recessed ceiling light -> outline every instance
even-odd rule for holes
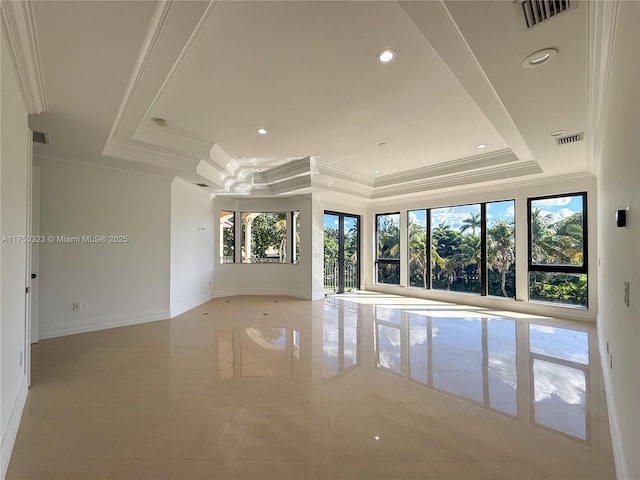
[[[396,53],[394,50],[390,49],[386,49],[381,51],[377,53],[377,59],[380,63],[387,64],[393,61],[396,57]]]
[[[373,172],[374,174],[378,174],[382,172],[379,170],[374,170]]]
[[[258,128],[257,131],[260,135],[265,135],[269,132],[264,128]]]
[[[566,130],[554,130],[556,131],[549,132],[547,135],[552,138],[560,137],[567,134],[569,132]]]
[[[165,127],[168,126],[168,122],[164,119],[163,118],[155,117],[156,118],[152,118],[152,121],[161,127]]]
[[[485,144],[478,144],[476,147],[479,149],[484,149],[489,145]]]
[[[526,57],[522,63],[524,68],[535,68],[543,65],[547,63],[551,60],[558,54],[558,50],[554,48],[549,48],[537,51]]]

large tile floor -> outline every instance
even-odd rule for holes
[[[33,347],[32,384],[7,478],[48,480],[189,479],[390,479],[510,479],[615,479],[604,391],[594,328],[589,325],[391,296],[362,293],[313,302],[281,297],[238,297],[215,300],[172,320],[42,341]]]

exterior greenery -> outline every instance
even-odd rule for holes
[[[246,258],[247,247],[245,243],[246,222],[243,223],[243,262],[250,262],[271,261],[282,262],[286,261],[286,213],[282,212],[267,212],[256,215],[251,222],[250,255]]]
[[[562,197],[552,197],[558,204],[564,204],[570,201],[578,203],[580,211],[559,219],[542,208],[549,199],[534,199],[530,201],[529,227],[530,235],[529,296],[532,300],[582,306],[587,306],[588,296],[588,286],[587,281],[584,207],[586,198],[584,194]]]
[[[400,284],[400,216],[399,213],[377,215],[376,228],[377,248],[376,277],[378,283],[393,284],[397,285]]]

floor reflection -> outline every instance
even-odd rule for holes
[[[588,419],[589,334],[584,331],[555,327],[457,309],[428,309],[405,305],[374,305],[372,309],[373,317],[373,362],[376,370],[404,378],[408,381],[451,395],[487,409],[519,419],[521,410],[527,411],[526,420],[538,427],[549,429],[574,439],[588,441]],[[358,343],[358,329],[347,330],[335,327],[342,305],[334,300],[325,304],[323,347],[325,378],[338,374],[341,345]],[[349,334],[356,335],[349,340]]]

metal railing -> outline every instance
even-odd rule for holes
[[[325,291],[337,292],[339,287],[339,267],[338,262],[324,263],[324,287]],[[358,281],[358,268],[357,264],[350,262],[345,262],[344,266],[345,272],[345,279],[344,291],[350,291],[359,288]]]

